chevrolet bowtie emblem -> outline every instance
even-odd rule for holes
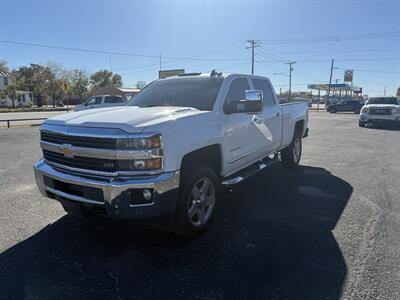
[[[61,148],[61,152],[63,153],[65,157],[72,158],[74,153],[74,149],[73,151],[72,146],[71,144],[62,144]]]

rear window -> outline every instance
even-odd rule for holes
[[[378,97],[374,98],[369,98],[367,104],[383,104],[398,105],[398,100],[396,98],[392,97]]]

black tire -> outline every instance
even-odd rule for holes
[[[336,108],[330,108],[329,111],[331,113],[336,113],[337,112]]]
[[[356,108],[352,111],[356,114],[359,114],[360,112],[360,108]]]
[[[220,193],[219,180],[213,169],[207,166],[197,164],[193,165],[187,166],[182,170],[179,197],[175,217],[175,228],[172,230],[177,234],[189,238],[196,238],[205,232],[209,227],[213,221]],[[199,223],[198,225],[193,224],[193,218],[196,219],[195,215],[191,220],[189,216],[190,208],[194,202],[192,193],[195,185],[203,179],[208,179],[211,185],[212,183],[214,190],[214,203],[210,214],[204,224]],[[208,198],[206,194],[204,198]]]
[[[301,158],[302,146],[302,142],[301,135],[299,132],[295,132],[293,139],[290,145],[281,151],[281,161],[285,167],[291,169],[296,167],[299,163]],[[296,142],[300,143],[299,144],[299,151],[298,155],[295,154]]]
[[[365,122],[359,121],[359,127],[365,127]]]

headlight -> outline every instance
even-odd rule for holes
[[[400,114],[400,107],[397,107],[395,108],[392,109],[392,114]]]
[[[161,139],[160,135],[156,135],[148,138],[122,138],[117,140],[117,148],[120,149],[150,149],[157,148],[161,147]]]
[[[368,109],[369,108],[365,107],[362,109],[362,113],[366,114],[367,112],[368,114]]]

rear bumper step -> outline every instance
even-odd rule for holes
[[[279,155],[276,155],[272,158],[267,158],[242,170],[239,172],[224,179],[221,183],[224,186],[231,186],[239,183],[243,181],[257,173],[262,170],[270,166],[276,162],[279,161],[278,156]]]

